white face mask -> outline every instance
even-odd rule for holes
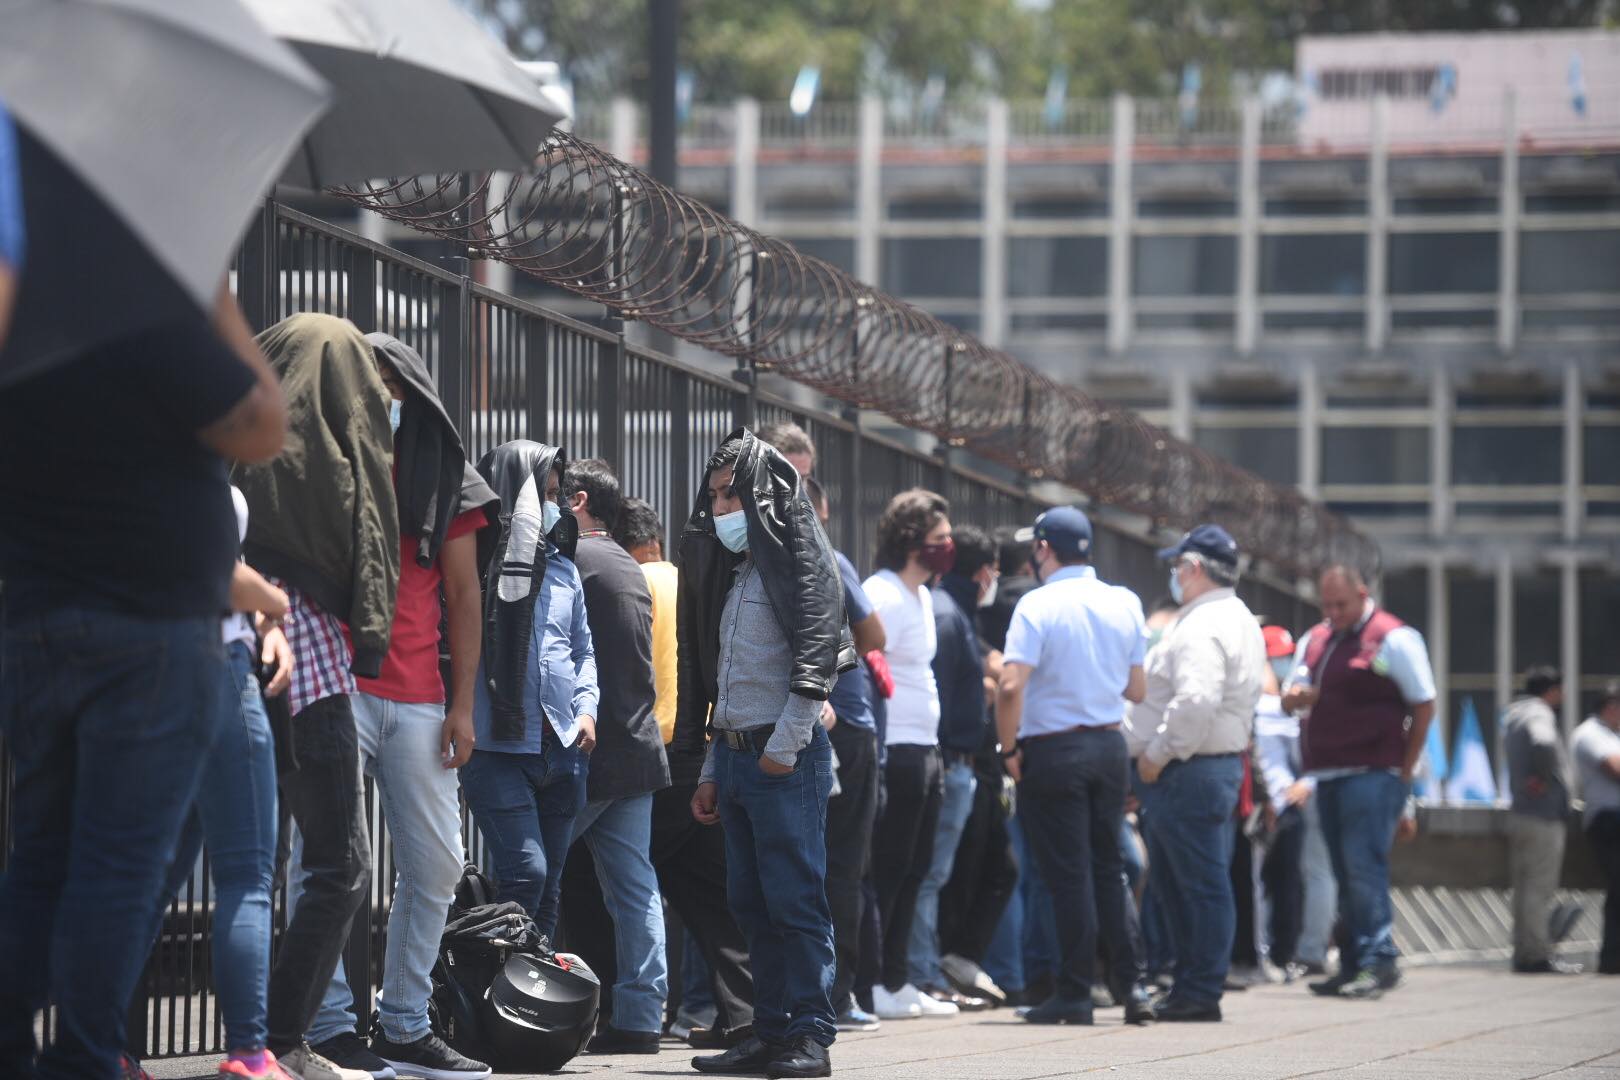
[[[994,603],[998,593],[999,577],[992,577],[988,586],[984,591],[978,603],[978,607],[982,609],[991,607]]]
[[[390,402],[390,424],[392,432],[397,433],[401,423],[403,401],[393,398]]]
[[[542,507],[542,534],[549,535],[559,522],[561,518],[561,507],[553,500],[546,500]]]
[[[744,511],[740,510],[714,517],[714,525],[716,536],[723,545],[734,553],[741,553],[748,548],[747,523]]]

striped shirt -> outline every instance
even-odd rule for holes
[[[289,710],[294,717],[311,704],[332,696],[355,694],[357,685],[351,671],[352,651],[345,637],[341,621],[323,609],[305,594],[283,581],[270,576],[270,581],[287,593],[289,604],[283,630],[294,657],[294,668],[289,693]]]

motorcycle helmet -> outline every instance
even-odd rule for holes
[[[480,1007],[480,1017],[488,1063],[498,1071],[549,1072],[560,1068],[580,1052],[594,1031],[598,1014],[601,988],[599,979],[579,957],[564,953],[551,954],[513,953],[497,973]]]

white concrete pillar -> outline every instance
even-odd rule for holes
[[[1261,203],[1259,172],[1261,105],[1258,97],[1247,97],[1242,104],[1239,186],[1239,227],[1237,279],[1236,344],[1238,353],[1245,356],[1252,355],[1256,347],[1260,330],[1259,298],[1258,294]]]
[[[1511,558],[1507,552],[1500,552],[1497,557],[1495,571],[1495,656],[1494,687],[1498,711],[1511,701],[1516,680],[1513,569]]]
[[[1178,366],[1172,370],[1169,381],[1170,399],[1170,432],[1178,439],[1189,442],[1193,440],[1194,430],[1195,397],[1190,368],[1183,366]]]
[[[883,134],[883,103],[877,96],[867,96],[861,102],[859,121],[856,206],[857,229],[856,246],[856,277],[876,288],[880,283],[881,228],[884,215],[881,182]]]
[[[1522,202],[1519,165],[1517,96],[1513,86],[1504,89],[1503,110],[1503,140],[1500,193],[1499,282],[1497,332],[1498,347],[1503,354],[1511,354],[1516,345],[1519,331],[1519,236]]]
[[[1575,552],[1565,552],[1560,564],[1560,661],[1564,682],[1564,700],[1561,715],[1564,737],[1568,737],[1581,719],[1581,692],[1580,601],[1579,563]]]
[[[1442,553],[1436,552],[1430,555],[1428,562],[1428,585],[1429,631],[1427,642],[1436,683],[1436,723],[1440,724],[1442,739],[1449,746],[1451,717],[1449,696],[1450,678],[1449,585],[1446,561]]]
[[[758,157],[760,141],[760,108],[756,99],[742,98],[734,103],[734,147],[731,183],[731,217],[745,225],[757,228],[762,217],[758,193]]]
[[[1439,541],[1449,537],[1453,518],[1451,488],[1452,456],[1452,429],[1455,404],[1452,383],[1449,374],[1443,367],[1437,366],[1431,376],[1431,414],[1433,418],[1430,432],[1431,446],[1431,510],[1430,531],[1433,538]]]
[[[621,161],[632,162],[639,138],[639,108],[634,100],[623,97],[615,97],[612,102],[610,113],[609,152]]]
[[[983,233],[981,244],[981,339],[993,347],[1002,347],[1006,341],[1008,319],[1007,312],[1007,241],[1009,211],[1007,181],[1009,130],[1009,111],[1005,100],[994,99],[987,103],[987,133],[982,211]]]
[[[1134,330],[1134,320],[1131,299],[1131,250],[1134,203],[1131,174],[1134,140],[1134,102],[1127,95],[1116,95],[1113,104],[1113,136],[1111,166],[1108,289],[1109,302],[1107,339],[1110,352],[1120,354],[1129,346]]]
[[[1366,281],[1365,344],[1369,353],[1381,352],[1388,340],[1390,321],[1388,305],[1387,252],[1390,205],[1388,190],[1388,134],[1389,102],[1387,96],[1379,95],[1372,100],[1371,144],[1368,163],[1368,226],[1366,244]]]
[[[1584,427],[1585,393],[1583,376],[1580,364],[1573,359],[1565,362],[1563,373],[1563,397],[1564,449],[1562,525],[1563,539],[1573,543],[1580,539],[1584,526]]]
[[[1321,486],[1321,440],[1323,394],[1318,366],[1314,360],[1306,360],[1301,365],[1298,375],[1299,383],[1298,484],[1301,492],[1311,499],[1318,499]]]

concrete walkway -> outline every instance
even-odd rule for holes
[[[1094,1028],[1035,1028],[1002,1011],[957,1018],[887,1023],[879,1033],[843,1036],[833,1050],[835,1074],[888,1080],[1039,1080],[1099,1074],[1124,1080],[1299,1080],[1306,1077],[1340,1077],[1358,1080],[1522,1080],[1555,1076],[1563,1080],[1620,1080],[1620,977],[1513,976],[1499,968],[1441,967],[1413,970],[1401,988],[1375,1003],[1315,999],[1301,986],[1264,987],[1226,996],[1224,1024],[1126,1028],[1115,1010],[1105,1010]],[[691,1050],[668,1041],[658,1057],[579,1057],[558,1076],[691,1077]],[[213,1078],[216,1058],[151,1062],[151,1071],[161,1080]],[[502,1080],[530,1080],[519,1074],[502,1074]]]

